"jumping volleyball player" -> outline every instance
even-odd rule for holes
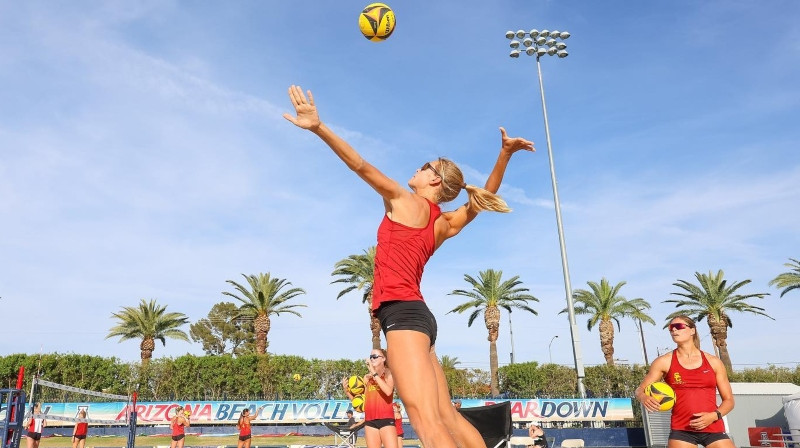
[[[299,86],[290,86],[289,96],[295,108],[296,117],[289,114],[282,115],[298,127],[311,131],[330,147],[343,162],[382,197],[386,212],[378,230],[378,243],[375,257],[372,311],[379,319],[387,341],[387,349],[397,390],[415,431],[426,448],[486,448],[480,433],[452,407],[445,376],[434,349],[437,331],[436,320],[426,305],[420,291],[421,276],[426,262],[444,241],[456,235],[483,210],[510,212],[505,202],[496,194],[512,155],[519,150],[533,151],[533,143],[522,138],[509,138],[501,127],[501,149],[496,163],[483,189],[464,183],[462,172],[451,160],[441,158],[426,163],[419,168],[408,182],[409,191],[367,162],[346,142],[321,122],[311,92],[306,96]],[[453,200],[466,188],[469,202],[453,211],[441,212],[439,204]]]

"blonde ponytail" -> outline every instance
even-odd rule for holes
[[[511,212],[511,210],[506,202],[501,197],[482,188],[472,185],[465,185],[464,188],[467,192],[469,201],[469,208],[476,212],[487,211],[491,211],[503,213]]]

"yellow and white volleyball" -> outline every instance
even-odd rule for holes
[[[364,37],[373,42],[380,42],[390,37],[394,30],[396,23],[394,12],[390,7],[383,3],[371,3],[364,8],[359,16],[359,27]]]
[[[348,378],[348,389],[352,395],[359,395],[363,394],[365,390],[365,386],[363,381],[361,377],[353,375]]]
[[[646,387],[645,392],[647,395],[652,397],[660,403],[659,411],[664,411],[671,410],[675,403],[676,399],[674,390],[666,383],[662,381],[655,382]]]
[[[296,381],[296,382],[301,380],[301,375],[297,373],[296,372],[293,376],[293,380]]]
[[[351,404],[355,412],[359,412],[359,413],[363,412],[364,408],[364,397],[361,395],[357,395],[359,396],[355,396],[351,401]]]

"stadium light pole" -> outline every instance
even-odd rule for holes
[[[537,69],[543,114],[546,138],[558,233],[569,321],[577,379],[578,391],[581,398],[586,398],[586,392],[584,384],[585,373],[582,358],[579,330],[576,324],[573,299],[567,257],[555,171],[542,76],[540,58],[545,55],[556,56],[563,58],[568,56],[564,40],[570,38],[570,33],[566,31],[532,29],[528,32],[522,30],[506,32],[506,38],[511,40],[510,44],[511,50],[510,57],[517,58],[523,53],[527,55],[536,57]],[[521,38],[522,50],[520,48],[520,42]]]

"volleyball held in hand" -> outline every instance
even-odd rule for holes
[[[360,413],[364,411],[364,399],[363,395],[357,395],[351,400],[351,404],[355,412],[359,412]]]
[[[365,386],[363,381],[361,377],[357,376],[352,376],[348,378],[348,389],[352,395],[359,395],[363,394],[365,390]]]
[[[364,37],[373,42],[380,42],[390,37],[394,30],[396,22],[394,12],[390,7],[383,3],[373,3],[366,6],[359,15],[359,27]]]
[[[674,390],[666,383],[662,381],[655,382],[646,387],[645,391],[647,395],[652,397],[660,403],[659,411],[668,411],[674,406],[676,398]]]

